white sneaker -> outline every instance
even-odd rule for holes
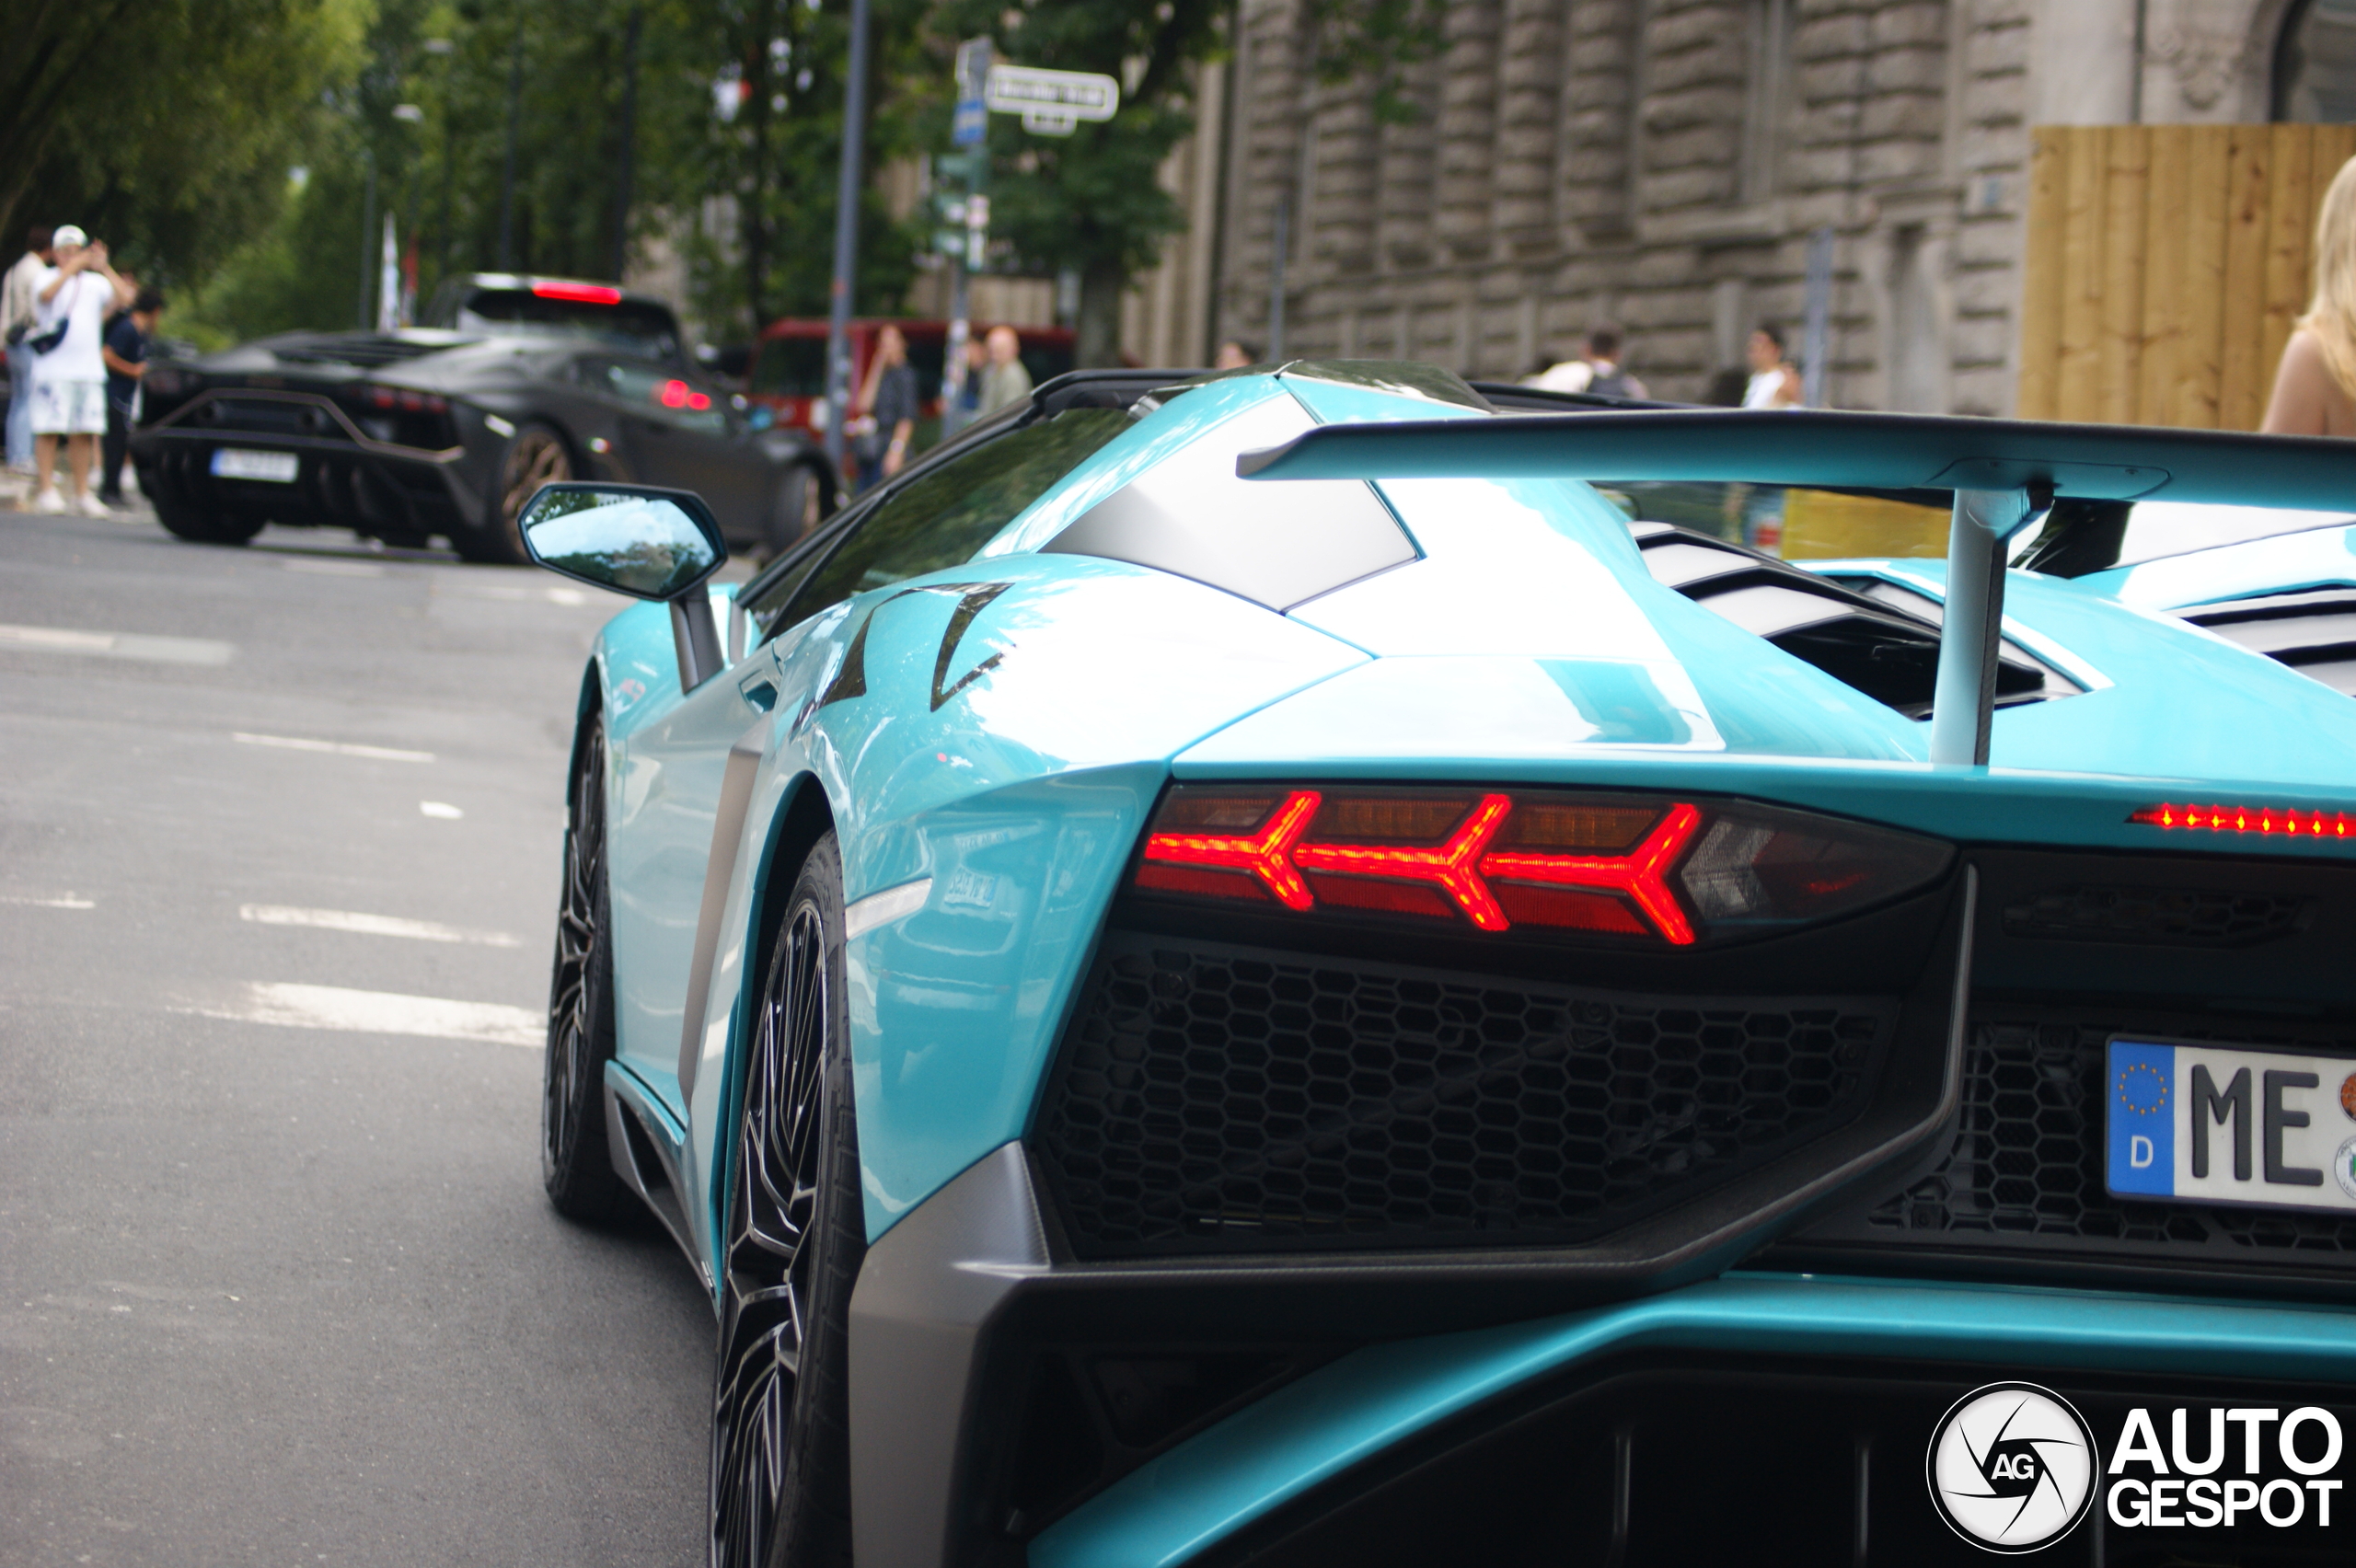
[[[40,491],[33,497],[29,510],[35,513],[61,514],[67,512],[67,505],[62,494],[54,489],[47,489]]]
[[[100,499],[95,491],[86,491],[74,502],[74,509],[86,516],[99,518],[111,518],[112,512],[104,501]]]

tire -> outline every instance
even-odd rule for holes
[[[606,867],[604,789],[605,754],[601,726],[592,720],[583,735],[571,788],[564,852],[564,878],[552,971],[544,1076],[541,1151],[544,1185],[556,1209],[572,1218],[595,1225],[612,1219],[629,1194],[612,1163],[605,1104],[604,1066],[615,1051],[610,910]]]
[[[469,535],[453,537],[452,546],[463,559],[480,563],[523,565],[530,562],[517,523],[524,506],[543,483],[569,481],[574,475],[570,447],[558,431],[544,422],[527,421],[511,437],[502,456],[497,483],[482,524]]]
[[[722,1270],[722,1316],[711,1454],[709,1561],[713,1568],[845,1568],[851,1562],[847,1332],[850,1293],[865,1248],[849,1049],[840,859],[831,833],[813,848],[797,879],[766,974],[745,1088]]]
[[[191,507],[177,499],[159,495],[151,499],[160,525],[174,536],[188,542],[228,546],[245,546],[265,526],[262,521],[240,515],[211,513]]]
[[[805,464],[795,464],[781,477],[763,535],[754,549],[756,564],[764,564],[787,551],[818,526],[824,515],[824,489],[815,471]]]

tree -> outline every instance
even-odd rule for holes
[[[147,277],[177,282],[197,276],[267,224],[284,194],[290,155],[309,130],[322,91],[349,74],[368,12],[364,0],[20,0],[0,70],[0,233],[14,239],[14,224],[77,222],[107,239]],[[133,88],[115,66],[127,51],[140,62]]]
[[[849,37],[849,0],[699,0],[697,36],[720,44],[714,102],[733,93],[735,106],[724,115],[705,111],[700,134],[687,136],[703,154],[699,168],[687,160],[674,166],[679,197],[722,197],[734,219],[733,235],[705,237],[691,255],[699,281],[699,303],[706,317],[759,325],[780,315],[823,315],[828,298]],[[874,74],[866,145],[871,170],[915,149],[907,79],[921,43],[925,0],[874,0],[871,37]],[[864,191],[855,306],[875,310],[901,299],[914,276],[914,229],[894,223],[872,179]]]
[[[1067,138],[1024,133],[1011,118],[992,117],[992,232],[1009,242],[1020,264],[1045,273],[1073,268],[1080,280],[1076,361],[1084,366],[1116,363],[1120,299],[1134,274],[1156,263],[1165,239],[1184,227],[1183,212],[1157,178],[1163,159],[1195,129],[1193,67],[1224,49],[1229,0],[1035,0],[1010,8],[999,0],[944,0],[933,12],[940,91],[948,90],[948,52],[964,37],[990,36],[999,59],[1028,65],[1113,75],[1124,84],[1121,107],[1112,121],[1081,126]]]

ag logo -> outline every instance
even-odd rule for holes
[[[2000,1383],[1975,1389],[1951,1407],[1932,1434],[1926,1469],[1931,1499],[1943,1520],[1967,1541],[1994,1552],[2019,1553],[2039,1550],[2066,1535],[2083,1518],[2093,1500],[2098,1470],[2094,1434],[2073,1408],[2052,1391],[2027,1383]]]

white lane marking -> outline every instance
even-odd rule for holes
[[[153,663],[218,666],[228,663],[235,654],[234,645],[225,642],[130,633],[99,633],[56,628],[0,625],[0,650],[6,649],[115,658]]]
[[[537,1048],[545,1043],[548,1018],[538,1010],[503,1005],[298,984],[248,982],[240,986],[238,997],[225,1006],[191,1005],[175,1010],[237,1021],[340,1032],[432,1037]]]
[[[418,805],[422,814],[429,818],[440,820],[460,820],[465,814],[462,809],[451,803],[433,801],[421,801]]]
[[[357,578],[379,578],[387,575],[384,565],[371,562],[328,559],[289,559],[282,562],[283,569],[294,573]]]
[[[932,885],[932,878],[925,878],[870,895],[847,907],[845,924],[846,940],[857,938],[873,928],[908,916],[924,907]]]
[[[277,905],[247,904],[239,906],[240,919],[262,925],[301,927],[445,943],[465,943],[511,949],[521,946],[517,938],[507,933],[456,927],[441,923],[355,912]]]
[[[62,896],[23,895],[0,894],[0,904],[74,910],[87,910],[96,908],[95,901],[81,898],[69,892]]]
[[[64,628],[0,625],[0,643],[38,648],[50,651],[97,653],[111,651],[117,640],[113,635],[75,631]]]
[[[432,588],[433,596],[474,599],[496,602],[544,602],[570,607],[578,607],[588,603],[588,595],[581,590],[563,586],[531,586],[490,584],[475,582],[459,587],[437,581]]]
[[[431,763],[436,759],[432,752],[392,748],[306,738],[276,736],[238,732],[231,735],[237,743],[273,748],[418,763]]]

